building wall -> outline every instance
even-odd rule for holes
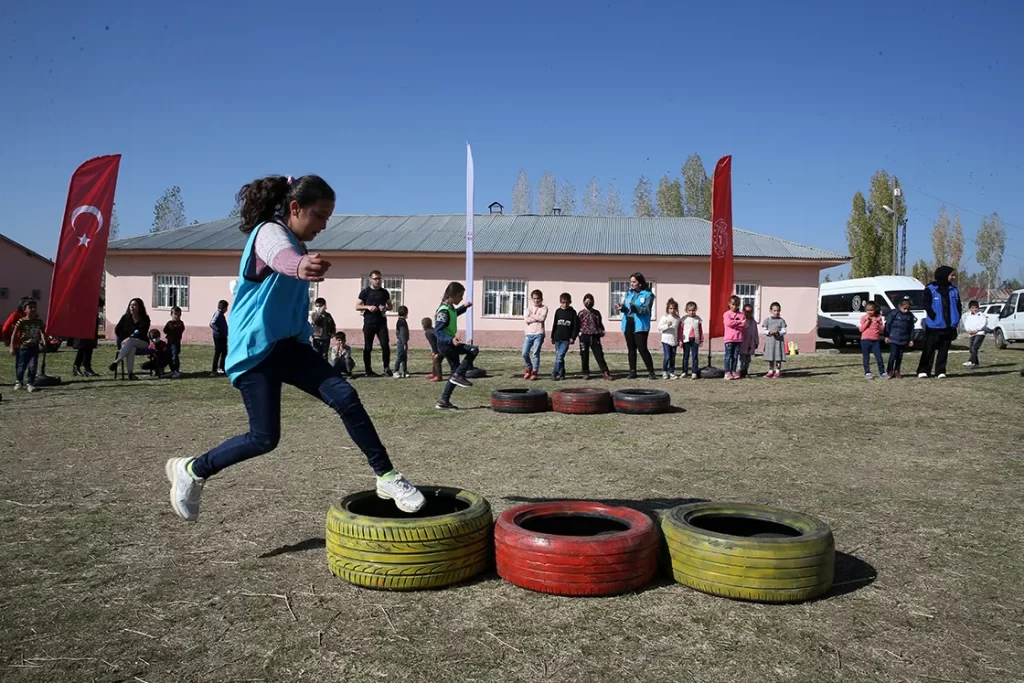
[[[48,309],[53,265],[5,240],[0,240],[0,287],[7,291],[7,299],[0,299],[0,313],[5,319],[16,307],[22,296],[35,296],[35,291],[38,290],[38,310],[44,318]]]
[[[560,292],[569,292],[577,309],[581,308],[584,293],[592,293],[609,330],[605,345],[614,349],[626,348],[616,320],[608,320],[611,280],[626,280],[638,269],[655,285],[658,315],[662,314],[668,297],[675,298],[682,308],[689,299],[698,302],[700,316],[708,321],[708,262],[699,260],[643,259],[632,262],[623,259],[537,256],[507,257],[478,256],[475,268],[476,282],[473,297],[475,317],[475,342],[487,348],[519,348],[523,334],[523,319],[484,317],[484,279],[525,279],[527,298],[531,290],[540,288],[550,309],[557,306]],[[415,332],[422,317],[432,317],[446,285],[451,279],[464,280],[464,260],[458,257],[430,256],[323,254],[333,264],[325,281],[316,285],[316,295],[325,298],[339,328],[347,332],[351,344],[362,345],[361,314],[354,309],[363,277],[373,268],[403,279],[403,303],[408,307],[413,346],[426,346],[423,336]],[[107,264],[108,331],[133,296],[140,296],[149,306],[153,303],[154,273],[187,273],[190,277],[190,300],[188,309],[183,311],[187,342],[210,341],[209,321],[219,299],[232,300],[228,284],[237,277],[238,257],[223,255],[133,255],[110,252]],[[734,281],[758,285],[756,304],[761,318],[767,316],[770,302],[780,302],[793,340],[805,351],[814,351],[819,264],[737,261]],[[166,310],[150,309],[151,319],[159,327],[170,317]],[[660,335],[656,332],[650,336],[650,348],[660,348]]]

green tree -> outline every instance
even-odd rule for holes
[[[688,157],[681,170],[683,198],[682,197],[683,215],[702,218],[711,220],[711,186],[713,181],[708,176],[702,160],[699,154],[693,154]]]
[[[996,212],[983,219],[976,238],[976,260],[982,268],[985,288],[991,290],[1001,281],[998,276],[1005,250],[1006,233],[1003,222]]]
[[[590,216],[599,216],[604,215],[604,205],[600,185],[596,175],[590,179],[585,187],[583,199],[583,214]]]
[[[932,279],[932,270],[926,262],[925,260],[921,259],[912,265],[911,276],[924,283],[929,283]]]
[[[870,277],[878,274],[877,269],[878,260],[879,238],[874,225],[870,221],[867,210],[867,203],[862,193],[858,190],[853,198],[851,213],[846,230],[849,252],[851,256],[850,278]]]
[[[172,186],[157,201],[154,207],[154,218],[150,233],[154,233],[169,230],[186,225],[186,216],[180,186]]]
[[[682,187],[679,180],[672,180],[666,175],[660,180],[657,192],[657,203],[658,215],[664,217],[683,217],[682,191]]]
[[[533,214],[533,198],[532,189],[525,169],[520,169],[513,191],[512,214]]]
[[[954,215],[951,234],[949,242],[949,254],[950,258],[949,265],[959,271],[963,255],[965,240],[958,210]]]
[[[655,215],[655,209],[652,200],[652,189],[651,182],[642,175],[634,189],[632,204],[633,216],[650,217]]]
[[[556,195],[556,180],[552,171],[545,171],[538,182],[537,213],[540,215],[550,215],[555,205]]]
[[[571,215],[575,214],[576,208],[576,189],[569,181],[563,181],[558,190],[557,201],[563,215]]]
[[[905,219],[907,210],[905,196],[894,197],[894,181],[885,170],[879,170],[872,176],[867,206],[868,218],[877,237],[878,246],[874,268],[871,275],[889,274],[893,273],[893,247],[894,233],[893,216],[882,207],[887,206],[896,210],[896,221],[901,222]]]
[[[950,229],[950,218],[945,203],[939,207],[936,223],[934,223],[931,234],[931,244],[934,257],[932,263],[936,268],[939,265],[952,265],[950,262],[950,245],[952,236]]]
[[[606,195],[605,208],[605,215],[612,216],[620,216],[624,214],[621,198],[618,191],[615,177],[609,183]]]

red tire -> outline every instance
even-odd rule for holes
[[[595,388],[568,388],[554,391],[551,396],[552,408],[555,412],[570,414],[601,414],[609,412],[611,405],[611,395],[608,390]]]
[[[549,398],[546,391],[535,389],[526,389],[517,388],[513,389],[501,389],[493,392],[491,398],[491,407],[495,412],[516,413],[529,413],[544,412],[549,409]]]
[[[655,389],[625,389],[615,391],[612,398],[616,412],[628,414],[655,414],[668,412],[671,408],[671,399],[668,392]]]
[[[652,520],[643,513],[631,509],[590,502],[562,501],[522,505],[503,512],[495,524],[496,569],[502,578],[520,587],[540,592],[572,596],[601,596],[625,593],[646,585],[655,576],[658,560],[659,538]]]

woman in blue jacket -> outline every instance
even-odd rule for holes
[[[648,339],[651,323],[651,316],[655,297],[642,273],[637,272],[630,277],[630,288],[620,306],[622,317],[621,324],[628,350],[629,378],[636,379],[637,354],[638,350],[644,362],[650,379],[655,379],[653,361],[648,346]]]
[[[927,378],[932,370],[932,361],[935,360],[934,377],[945,378],[948,351],[952,342],[957,337],[957,328],[962,312],[962,303],[959,297],[959,291],[955,284],[957,275],[953,268],[946,266],[936,268],[934,281],[927,286],[924,293],[924,304],[927,317],[923,322],[925,334],[925,342],[918,368],[918,378]]]

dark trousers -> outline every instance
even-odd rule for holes
[[[739,354],[739,371],[742,376],[745,376],[748,372],[752,357],[752,354]]]
[[[154,372],[158,376],[162,376],[164,370],[169,364],[169,359],[158,359],[152,358],[141,364],[141,369]]]
[[[734,373],[737,371],[740,342],[725,342],[725,348],[724,371],[730,373]]]
[[[328,359],[328,354],[330,346],[330,338],[312,338],[312,348],[325,359]]]
[[[479,352],[479,347],[464,344],[456,345],[439,343],[439,349],[443,357],[448,361],[452,374],[463,376],[468,371]],[[456,385],[450,381],[445,383],[441,398],[442,402],[449,400]]]
[[[669,344],[662,342],[663,358],[662,369],[663,373],[675,374],[676,354],[677,346],[674,344]]]
[[[683,374],[691,373],[696,375],[699,371],[699,344],[695,339],[694,341],[684,341],[683,346],[682,365],[681,369]],[[690,369],[690,360],[692,357],[692,369]]]
[[[27,384],[32,385],[35,383],[37,371],[37,362],[39,354],[39,346],[16,349],[16,382],[21,383],[26,383],[26,370],[27,372]]]
[[[393,373],[398,374],[401,369],[401,374],[408,374],[407,360],[408,356],[408,351],[407,344],[401,340],[398,340],[396,347],[396,356]]]
[[[353,374],[355,366],[355,361],[349,357],[339,355],[335,359],[332,366],[335,372],[343,377],[347,377]]]
[[[890,352],[887,367],[888,374],[899,373],[901,372],[901,365],[904,353],[906,349],[906,345],[902,344],[889,343]]]
[[[364,454],[376,475],[384,474],[393,469],[388,454],[354,388],[335,373],[330,365],[311,346],[291,339],[277,342],[270,354],[254,368],[234,380],[249,416],[249,432],[231,438],[193,461],[192,470],[197,477],[207,478],[234,464],[273,451],[279,442],[281,426],[281,390],[283,384],[289,384],[322,401],[339,415],[352,441]]]
[[[865,374],[870,373],[870,365],[871,355],[874,355],[878,368],[879,374],[886,373],[881,351],[881,342],[878,340],[869,340],[861,339],[860,343],[862,351],[862,361]]]
[[[174,342],[172,343],[168,343],[168,347],[170,354],[170,372],[180,372],[180,366],[181,342]]]
[[[439,352],[435,354],[432,353],[432,374],[439,379],[443,379],[443,372],[442,363],[443,357]]]
[[[77,349],[74,365],[75,368],[82,368],[90,371],[92,370],[91,366],[92,356],[94,348],[90,347],[88,348],[81,348]]]
[[[214,353],[212,367],[212,372],[217,372],[218,370],[223,370],[228,348],[228,340],[226,336],[216,336],[213,338],[214,344]]]
[[[389,330],[386,321],[378,323],[364,323],[363,331],[364,343],[363,353],[364,369],[366,373],[372,372],[372,351],[374,337],[378,340],[382,353],[382,364],[385,369],[390,369],[390,349]]]
[[[978,354],[981,346],[985,339],[985,335],[981,334],[976,334],[970,338],[969,344],[970,362],[975,365],[979,365],[979,359]]]
[[[631,316],[627,318],[626,328],[624,332],[625,339],[627,346],[629,370],[632,374],[636,374],[637,358],[638,352],[645,365],[648,374],[653,374],[654,370],[653,361],[652,357],[648,348],[648,341],[649,331],[636,331],[634,319]]]
[[[927,329],[926,332],[924,345],[918,367],[917,374],[931,374],[933,359],[934,361],[934,375],[945,374],[946,370],[949,348],[956,333],[955,329]]]
[[[580,351],[582,371],[584,375],[589,375],[590,371],[589,361],[590,353],[592,352],[601,372],[607,374],[609,371],[606,362],[600,335],[595,335],[581,334],[579,338],[580,344]]]

